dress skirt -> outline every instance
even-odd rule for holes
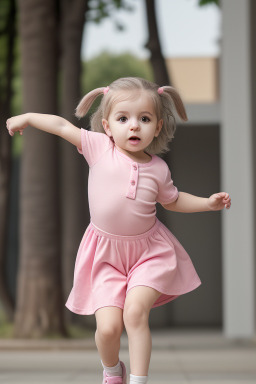
[[[154,226],[148,231],[142,234],[134,236],[121,236],[107,233],[99,229],[92,222],[88,226],[80,244],[75,265],[73,288],[65,306],[74,313],[85,315],[94,314],[99,308],[110,306],[124,308],[125,299],[128,291],[137,286],[145,286],[153,288],[162,293],[152,307],[157,307],[197,288],[201,283],[189,256],[176,238],[157,218]]]

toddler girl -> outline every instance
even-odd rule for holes
[[[156,155],[168,150],[168,143],[173,137],[175,129],[174,110],[182,119],[187,120],[185,109],[180,97],[175,89],[169,86],[160,87],[155,84],[139,78],[123,78],[113,82],[109,87],[95,89],[87,94],[78,105],[76,115],[80,118],[87,113],[96,98],[103,95],[100,105],[91,120],[91,131],[79,129],[61,117],[30,113],[10,118],[7,122],[7,127],[11,136],[16,131],[22,132],[27,125],[31,125],[38,129],[58,135],[75,145],[86,160],[90,168],[88,190],[91,221],[80,244],[76,261],[73,287],[66,305],[73,312],[83,315],[95,314],[97,326],[95,337],[103,368],[103,384],[126,384],[126,368],[119,359],[120,337],[125,326],[129,342],[130,367],[131,371],[130,384],[147,383],[151,349],[151,338],[148,321],[151,308],[162,305],[200,286],[200,280],[187,253],[170,231],[156,218],[156,201],[168,210],[182,212],[198,212],[230,208],[231,200],[228,194],[224,192],[214,194],[208,198],[202,198],[178,191],[173,183],[170,171],[166,163]]]

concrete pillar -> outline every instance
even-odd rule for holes
[[[254,239],[255,233],[255,161],[253,155],[254,144],[253,125],[253,83],[252,48],[251,40],[252,36],[251,9],[253,1],[247,0],[222,0],[221,4],[223,16],[222,23],[223,35],[222,39],[221,76],[220,86],[221,92],[221,182],[222,190],[229,192],[232,198],[232,209],[222,213],[223,263],[223,311],[224,333],[227,337],[236,338],[252,338],[255,334],[255,243]]]

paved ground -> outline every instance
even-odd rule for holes
[[[256,340],[250,341],[229,341],[223,338],[219,332],[193,332],[186,331],[178,332],[172,331],[153,332],[153,350],[151,362],[149,384],[183,384],[187,383],[198,384],[256,384]],[[61,383],[92,384],[102,384],[102,370],[93,340],[85,341],[61,341],[41,342],[33,341],[29,342],[19,341],[0,341],[0,384],[57,384]],[[129,368],[129,362],[126,335],[122,339],[120,357]]]

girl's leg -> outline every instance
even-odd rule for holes
[[[152,341],[148,321],[150,310],[157,299],[161,294],[161,293],[149,287],[139,286],[131,289],[127,295],[124,308],[124,322],[128,336],[130,361],[131,374],[137,376],[147,376],[149,367],[152,345]]]
[[[120,338],[124,327],[123,322],[123,310],[117,307],[105,307],[101,308],[95,312],[97,327],[95,335],[95,339],[98,351],[100,355],[102,361],[104,365],[108,367],[112,367],[116,365],[119,360]]]

